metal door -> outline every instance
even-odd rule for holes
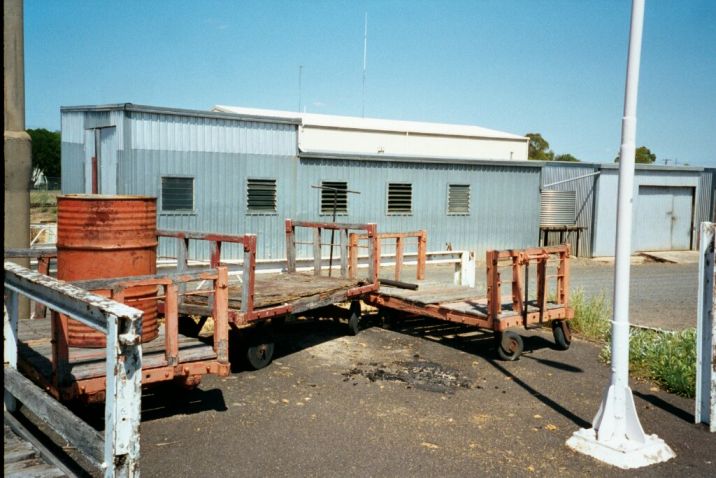
[[[85,158],[84,175],[85,193],[112,194],[117,194],[117,189],[116,171],[117,163],[116,154],[114,142],[115,138],[116,127],[112,126],[100,126],[91,128],[85,130]]]
[[[634,222],[634,241],[633,250],[638,251],[683,250],[689,250],[691,246],[693,219],[693,209],[694,187],[646,186],[640,186],[636,203]]]

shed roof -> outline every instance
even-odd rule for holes
[[[294,112],[220,105],[215,105],[212,111],[245,115],[287,118],[300,118],[303,125],[321,128],[347,129],[354,130],[395,132],[430,135],[482,138],[523,141],[527,142],[529,138],[523,136],[471,125],[450,124],[381,119]]]

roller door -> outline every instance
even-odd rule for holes
[[[693,218],[694,188],[689,187],[651,186],[643,185],[639,187],[636,203],[634,219],[634,243],[633,247],[635,251],[686,250],[691,250]]]

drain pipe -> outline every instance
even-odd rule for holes
[[[665,442],[655,435],[645,435],[638,418],[632,392],[629,386],[629,299],[631,236],[634,182],[636,111],[644,10],[644,0],[633,0],[624,108],[620,154],[614,287],[611,356],[611,379],[593,423],[593,428],[579,430],[567,441],[567,445],[576,450],[620,468],[636,468],[669,460],[676,456]]]

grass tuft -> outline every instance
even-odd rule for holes
[[[690,398],[695,396],[696,366],[696,332],[693,328],[678,332],[674,332],[632,328],[630,332],[630,370],[632,374],[655,381],[670,392]],[[571,323],[574,332],[584,339],[605,343],[599,357],[609,364],[611,357],[610,339],[611,331],[611,310],[603,293],[587,299],[582,289],[572,292],[570,303],[574,309],[574,318]]]

